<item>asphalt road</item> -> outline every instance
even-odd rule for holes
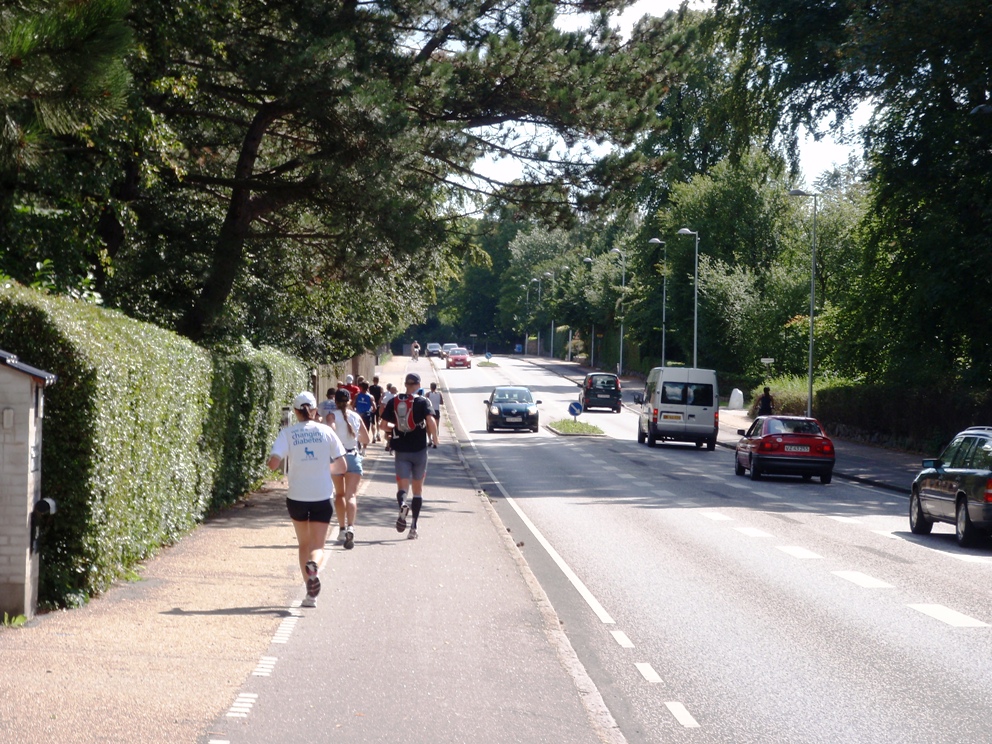
[[[958,549],[949,526],[936,526],[934,535],[921,539],[908,533],[905,497],[892,491],[835,479],[830,486],[771,476],[757,483],[734,475],[730,450],[710,452],[676,444],[651,449],[636,444],[633,412],[585,414],[609,435],[602,438],[560,438],[547,431],[485,433],[483,399],[495,384],[528,384],[542,401],[542,423],[565,416],[578,388],[561,376],[518,360],[498,358],[496,367],[441,372],[449,414],[469,446],[468,462],[549,597],[578,656],[628,742],[988,742],[992,707],[987,652],[992,640],[991,549]]]

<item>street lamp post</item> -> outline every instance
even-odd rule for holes
[[[527,350],[527,339],[528,335],[527,331],[529,312],[529,296],[530,284],[521,284],[520,288],[526,290],[526,298],[525,313],[523,325],[523,331],[524,335],[523,339],[522,354],[526,356]]]
[[[531,282],[537,282],[539,290],[538,307],[540,308],[542,303],[541,299],[542,293],[542,282],[540,277],[531,278]],[[539,326],[537,334],[537,355],[540,356],[541,348],[541,331]]]
[[[624,317],[621,313],[620,337],[619,352],[619,358],[617,374],[622,376],[623,368],[623,356],[624,334]],[[620,255],[622,264],[622,283],[621,308],[625,293],[625,254],[617,248],[613,248],[610,253]]]
[[[816,238],[817,210],[817,203],[819,194],[807,192],[801,189],[794,189],[789,191],[789,196],[812,197],[814,206],[813,213],[811,260],[810,301],[809,337],[808,354],[808,395],[806,415],[812,418],[813,378],[814,339],[815,293]]]
[[[651,238],[648,242],[653,245],[660,245],[664,246],[664,263],[663,286],[663,307],[662,330],[662,367],[666,367],[666,322],[667,300],[667,243],[657,238]]]
[[[698,231],[693,231],[686,228],[681,228],[678,232],[679,235],[693,235],[695,239],[694,281],[694,323],[693,346],[693,368],[697,367],[698,327],[698,270],[699,236]]]

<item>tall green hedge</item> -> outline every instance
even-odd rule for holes
[[[45,603],[74,605],[103,590],[129,567],[161,546],[175,541],[200,521],[211,505],[222,505],[242,494],[263,473],[265,448],[276,435],[282,407],[307,380],[302,364],[270,350],[242,349],[233,354],[213,354],[170,332],[91,305],[15,286],[0,287],[0,347],[16,354],[25,362],[59,375],[57,383],[47,390],[42,455],[42,494],[56,500],[59,510],[42,544],[41,598]]]

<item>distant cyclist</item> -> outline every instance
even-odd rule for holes
[[[419,358],[420,346],[418,341],[414,340],[412,346],[412,361],[418,361]]]

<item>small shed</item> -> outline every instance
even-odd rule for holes
[[[45,388],[55,383],[55,375],[23,363],[13,354],[0,350],[0,615],[33,617],[37,603],[39,564],[33,533],[36,526],[35,514],[51,514],[54,510],[54,502],[41,500],[41,461],[42,427]]]

